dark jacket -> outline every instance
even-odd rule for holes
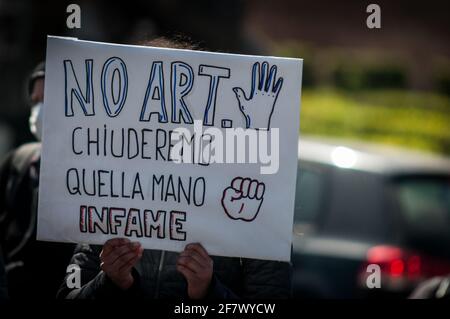
[[[96,299],[120,297],[130,297],[180,299],[188,299],[186,279],[176,269],[176,262],[178,253],[152,250],[145,250],[141,259],[133,270],[134,284],[129,290],[123,291],[112,282],[100,268],[99,254],[101,250],[101,246],[78,245],[71,263],[76,264],[81,268],[81,289],[69,289],[64,281],[58,294],[58,298],[71,298]],[[290,263],[239,258],[219,257],[213,257],[214,265],[214,276],[207,297],[213,299],[248,298],[289,298],[291,289]]]
[[[8,294],[6,282],[6,275],[4,265],[2,252],[0,246],[0,302],[4,301],[8,299]]]
[[[65,274],[67,265],[73,253],[74,245],[68,244],[36,241],[37,207],[40,155],[41,143],[30,143],[22,146],[7,155],[0,166],[0,245],[2,249],[7,279],[9,298],[14,299],[35,298],[46,299],[54,299],[61,281]]]

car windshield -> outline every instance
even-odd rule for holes
[[[411,236],[415,238],[420,238],[424,240],[443,240],[446,242],[450,242],[450,177],[410,177],[399,179],[396,183],[396,196],[404,219],[406,223]]]

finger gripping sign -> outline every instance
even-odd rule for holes
[[[47,48],[41,167],[38,213],[38,240],[100,244],[113,237],[125,237],[142,242],[143,248],[182,251],[187,243],[200,242],[211,255],[231,256],[288,261],[290,257],[296,176],[302,60],[296,59],[228,54],[103,43],[48,36]]]

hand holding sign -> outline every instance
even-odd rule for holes
[[[125,238],[115,238],[107,241],[104,245],[100,254],[101,268],[112,281],[119,287],[124,290],[130,288],[134,281],[131,271],[135,264],[138,262],[142,255],[143,249],[139,243],[133,242]]]
[[[186,279],[188,286],[188,294],[191,299],[200,299],[205,297],[212,279],[213,271],[213,261],[201,244],[197,243],[186,245],[184,252],[181,252],[177,260],[177,269]]]
[[[277,80],[276,75],[278,66],[274,65],[269,69],[269,65],[267,62],[263,62],[261,68],[259,62],[253,64],[252,73],[252,84],[249,98],[247,97],[244,91],[239,87],[234,87],[233,90],[239,103],[239,107],[245,118],[246,122],[246,128],[263,129],[269,130],[272,115],[278,95],[281,90],[284,81],[282,77]]]
[[[245,221],[249,222],[255,219],[263,202],[265,189],[265,184],[256,180],[252,180],[249,178],[235,177],[231,183],[231,185],[224,190],[221,202],[226,214],[232,219]]]

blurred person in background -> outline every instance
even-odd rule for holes
[[[28,79],[27,88],[27,95],[31,108],[29,122],[31,131],[39,142],[27,143],[10,152],[3,161],[0,167],[0,245],[2,249],[8,287],[8,294],[11,299],[34,298],[55,298],[60,281],[64,276],[67,263],[73,251],[73,246],[68,244],[41,242],[36,240],[37,205],[42,126],[42,116],[44,93],[45,64],[41,62],[36,67]]]
[[[0,302],[8,299],[7,287],[6,282],[6,277],[3,259],[1,248],[0,246]]]

